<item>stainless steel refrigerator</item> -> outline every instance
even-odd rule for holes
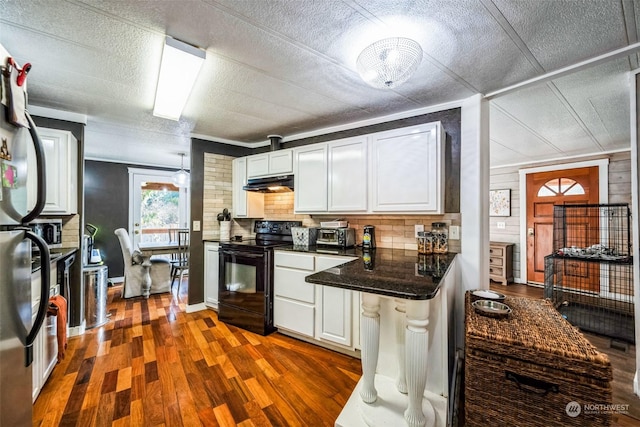
[[[40,214],[45,202],[45,167],[43,149],[35,125],[23,107],[21,113],[29,126],[23,128],[10,123],[6,98],[8,79],[16,76],[9,74],[8,78],[2,74],[2,104],[0,114],[0,212],[0,426],[32,426],[32,375],[33,343],[45,318],[48,304],[50,261],[48,246],[42,239],[23,226]],[[32,246],[39,249],[42,262],[40,289],[32,289],[31,274],[31,258]],[[27,207],[27,179],[35,179],[37,183],[37,201],[34,206]],[[28,174],[27,153],[29,146],[34,146],[36,157],[36,173]],[[1,65],[6,68],[8,53],[0,44],[0,55]],[[40,293],[40,303],[38,308],[32,307],[32,292]],[[17,88],[24,90],[25,82]],[[26,106],[26,91],[24,102]]]

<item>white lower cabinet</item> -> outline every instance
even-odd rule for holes
[[[275,251],[274,289],[274,325],[280,329],[311,338],[321,342],[330,342],[350,349],[354,348],[354,335],[358,335],[358,318],[354,319],[353,301],[354,295],[359,299],[359,293],[343,289],[307,283],[305,277],[316,272],[340,265],[356,258],[351,257],[333,256],[323,256],[301,253]],[[354,316],[357,317],[357,309]]]
[[[218,300],[219,268],[219,243],[215,242],[207,242],[205,245],[205,254],[204,258],[205,262],[204,270],[205,280],[205,305],[215,309],[218,309]]]
[[[352,296],[352,291],[344,289],[319,285],[317,288],[319,306],[317,318],[318,318],[316,336],[320,339],[332,342],[346,346],[352,346],[352,308],[351,304]]]

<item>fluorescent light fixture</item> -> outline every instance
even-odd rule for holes
[[[206,57],[206,51],[167,36],[165,41],[157,87],[153,115],[173,120],[178,120],[190,94],[201,67]]]

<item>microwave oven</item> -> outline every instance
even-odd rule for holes
[[[322,228],[318,229],[316,244],[319,245],[335,246],[343,248],[349,248],[355,246],[355,230],[352,228],[348,228]]]
[[[32,231],[32,232],[42,238],[50,248],[62,248],[62,219],[37,219],[28,224],[28,226]]]

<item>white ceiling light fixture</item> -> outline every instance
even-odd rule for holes
[[[356,63],[358,72],[364,81],[375,88],[393,88],[398,86],[408,80],[415,71],[422,60],[422,48],[417,42],[411,39],[399,37],[393,37],[380,40],[370,45],[363,50],[358,57]]]
[[[181,159],[181,169],[172,175],[172,181],[176,187],[181,188],[189,187],[190,181],[190,173],[185,170],[183,165],[185,153],[180,153]]]
[[[172,120],[178,120],[187,101],[207,53],[204,50],[167,36],[165,40],[156,93],[153,115]]]

